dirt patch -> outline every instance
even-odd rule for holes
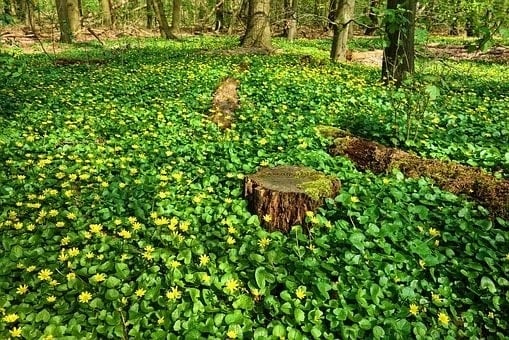
[[[371,50],[373,51],[352,52],[351,60],[350,61],[373,67],[382,67],[383,50]]]
[[[231,128],[234,117],[234,112],[240,107],[237,89],[239,84],[238,80],[231,77],[227,78],[221,82],[213,96],[213,104],[210,110],[211,115],[210,119],[222,129],[227,129]]]
[[[506,219],[509,218],[509,181],[497,178],[481,169],[462,165],[456,163],[422,158],[395,148],[390,148],[366,139],[350,136],[335,138],[333,146],[329,150],[332,155],[341,155],[346,156],[350,159],[362,170],[369,170],[375,173],[386,173],[396,168],[403,172],[406,176],[414,178],[427,177],[435,181],[435,183],[443,189],[453,193],[465,195],[477,201],[489,209],[492,214]]]
[[[429,44],[424,52],[427,57],[442,59],[462,60],[477,61],[485,61],[503,63],[509,63],[509,48],[504,46],[495,47],[485,52],[477,51],[470,52],[467,47],[454,45],[434,44]]]

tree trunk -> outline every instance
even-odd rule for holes
[[[109,0],[100,0],[101,12],[102,24],[106,26],[111,27],[112,25],[112,18],[111,1]]]
[[[173,0],[172,5],[173,3],[172,10],[172,23],[171,32],[173,36],[180,34],[181,22],[181,10],[182,4],[181,0]]]
[[[248,200],[250,210],[257,215],[264,226],[270,231],[288,232],[293,225],[302,225],[306,227],[306,216],[308,211],[315,211],[322,205],[325,198],[334,198],[340,190],[340,182],[336,178],[332,178],[312,169],[292,166],[281,166],[272,169],[266,168],[252,175],[246,176],[244,183],[244,197]]]
[[[248,48],[262,48],[270,51],[273,49],[271,41],[270,18],[270,0],[249,0],[249,9],[248,22],[245,34],[242,38],[241,45]]]
[[[330,0],[329,5],[327,17],[327,25],[325,29],[325,31],[333,30],[334,28],[334,23],[336,19],[336,12],[339,5],[337,2],[341,0]]]
[[[157,20],[158,20],[161,33],[162,37],[166,38],[167,39],[176,39],[176,36],[171,32],[165,12],[164,7],[162,0],[153,0],[154,6],[154,10]]]
[[[78,0],[66,0],[67,10],[67,17],[69,24],[69,26],[73,35],[77,32],[78,32],[81,27],[80,16],[80,8]]]
[[[215,14],[215,18],[214,31],[218,33],[224,28],[225,15],[224,14],[224,0],[216,0],[215,9],[214,7]]]
[[[297,30],[297,20],[298,0],[284,0],[284,15],[285,19],[284,26],[284,36],[286,36],[288,40],[293,41],[295,37]]]
[[[386,31],[388,43],[384,50],[382,69],[382,79],[385,84],[394,83],[399,86],[406,76],[406,75],[414,73],[414,57],[415,53],[414,48],[415,18],[417,0],[388,0],[386,9],[400,12],[401,14],[396,16],[398,22],[386,22]]]
[[[67,0],[56,0],[56,5],[59,24],[60,32],[60,42],[65,43],[71,43],[73,38],[72,30],[71,29],[69,23],[67,9]]]
[[[379,2],[379,0],[370,0],[370,2],[368,12],[368,17],[370,21],[369,27],[365,28],[364,34],[370,36],[374,34],[377,29],[379,24],[378,19],[376,12]]]
[[[334,19],[333,32],[334,32],[331,50],[330,57],[333,62],[346,61],[347,51],[347,42],[349,33],[349,29],[354,12],[355,0],[337,0],[337,7],[334,12]]]
[[[154,21],[153,0],[146,0],[146,27],[149,29],[153,28],[154,24]]]

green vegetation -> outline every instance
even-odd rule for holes
[[[221,49],[238,45],[235,39],[200,38],[179,42],[155,40],[137,41],[117,53],[87,46],[64,53],[67,58],[81,59],[84,63],[57,67],[44,55],[16,55],[9,66],[16,76],[0,73],[0,128],[0,339],[20,334],[27,338],[55,337],[148,339],[215,338],[301,339],[306,338],[502,338],[509,333],[509,222],[489,216],[485,208],[443,191],[425,179],[410,180],[397,173],[380,176],[358,172],[348,159],[327,154],[329,142],[315,133],[318,125],[334,126],[389,144],[396,144],[426,156],[477,165],[505,177],[509,172],[509,75],[506,64],[418,60],[418,77],[398,90],[379,86],[380,70],[355,64],[327,64],[328,46],[322,42],[297,41],[291,45],[276,39],[275,44],[290,52],[272,56],[224,55]],[[242,177],[260,167],[282,164],[304,165],[341,179],[342,191],[315,214],[307,214],[312,234],[308,235],[298,225],[287,235],[265,232],[256,216],[251,215],[242,196]],[[206,119],[214,90],[239,65],[250,65],[238,75],[241,106],[233,129],[223,132]],[[85,62],[91,58],[108,60],[105,64]],[[406,138],[409,118],[412,138]],[[428,90],[433,86],[441,90],[439,95]],[[309,63],[300,56],[311,55]]]

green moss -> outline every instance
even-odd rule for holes
[[[330,197],[333,192],[333,180],[331,177],[318,173],[310,174],[308,171],[305,176],[311,179],[296,186],[302,190],[314,200],[318,200],[325,197]]]

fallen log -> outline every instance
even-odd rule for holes
[[[362,170],[369,170],[375,173],[386,173],[394,169],[398,169],[407,176],[412,178],[427,177],[435,181],[438,186],[457,195],[466,195],[482,204],[493,214],[505,219],[509,219],[509,181],[497,178],[481,169],[450,162],[422,158],[415,155],[395,148],[391,148],[369,140],[352,136],[344,136],[335,139],[329,151],[333,155],[339,155],[346,156],[351,160]]]
[[[323,203],[325,198],[331,198],[336,196],[340,189],[340,181],[310,168],[293,166],[281,166],[274,168],[265,168],[252,175],[246,176],[244,182],[244,197],[248,200],[250,210],[257,215],[264,226],[270,231],[278,230],[287,233],[293,225],[299,224],[305,226],[306,211],[316,211]]]
[[[238,80],[228,77],[220,84],[214,94],[212,108],[210,109],[211,115],[210,120],[223,129],[227,129],[231,127],[234,117],[234,113],[239,107],[239,100],[237,90],[238,84]]]

